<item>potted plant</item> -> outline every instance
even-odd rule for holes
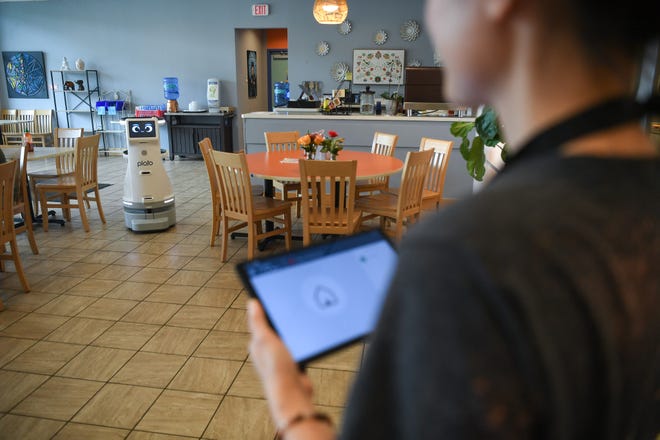
[[[340,138],[337,132],[329,129],[328,133],[328,137],[321,141],[322,149],[321,147],[321,152],[330,154],[330,160],[336,160],[338,154],[343,148],[344,138]]]
[[[318,146],[323,142],[324,138],[321,133],[308,133],[300,138],[296,141],[305,152],[306,159],[315,159],[316,151]]]
[[[482,182],[487,173],[486,166],[487,164],[497,172],[501,163],[493,163],[507,160],[505,157],[504,141],[497,115],[492,108],[486,107],[476,119],[474,122],[456,122],[452,123],[450,130],[453,136],[461,138],[460,151],[463,158],[465,159],[468,172],[473,179],[478,182]],[[498,148],[502,150],[496,156],[500,157],[501,161],[497,161],[495,157],[491,154],[486,152],[485,147]],[[492,160],[488,160],[487,156],[491,156]]]
[[[388,115],[396,115],[399,111],[399,109],[402,103],[404,98],[397,92],[391,93],[387,92],[383,92],[380,96],[385,100],[385,110]]]

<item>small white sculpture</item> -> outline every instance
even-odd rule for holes
[[[80,58],[78,58],[75,63],[77,70],[84,70],[85,68],[85,62]]]
[[[64,56],[62,62],[61,66],[61,70],[70,70],[70,69],[67,58],[65,57]]]

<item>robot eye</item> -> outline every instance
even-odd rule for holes
[[[143,130],[147,133],[152,133],[154,128],[152,124],[148,124],[146,125],[145,126],[145,130]]]
[[[140,127],[136,124],[135,124],[131,126],[131,131],[134,133],[140,133]]]

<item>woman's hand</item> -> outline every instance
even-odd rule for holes
[[[312,385],[307,375],[302,373],[281,340],[272,329],[268,323],[262,307],[257,300],[251,299],[248,303],[248,323],[252,336],[250,344],[250,350],[251,356],[261,380],[270,408],[271,413],[278,429],[282,428],[295,416],[299,414],[311,414],[314,410],[312,399]]]

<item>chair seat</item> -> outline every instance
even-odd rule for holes
[[[37,187],[43,188],[68,186],[75,187],[76,183],[76,179],[74,174],[66,174],[68,175],[56,176],[53,178],[47,179],[37,183]]]
[[[423,201],[432,200],[439,198],[441,198],[442,194],[441,193],[424,189],[423,192],[422,199]],[[399,193],[399,188],[391,188],[387,190],[387,193],[398,195]]]
[[[389,216],[396,215],[396,212],[398,200],[398,195],[395,194],[389,193],[380,193],[378,194],[360,198],[356,200],[355,207],[362,210],[373,214]]]
[[[285,210],[286,208],[291,209],[291,203],[289,202],[261,196],[258,196],[253,198],[254,203],[255,215],[259,217],[266,216],[274,212],[279,212]]]
[[[55,178],[61,175],[59,174],[58,174],[57,170],[53,169],[48,169],[50,170],[46,170],[27,173],[29,178],[35,177],[42,178]]]

